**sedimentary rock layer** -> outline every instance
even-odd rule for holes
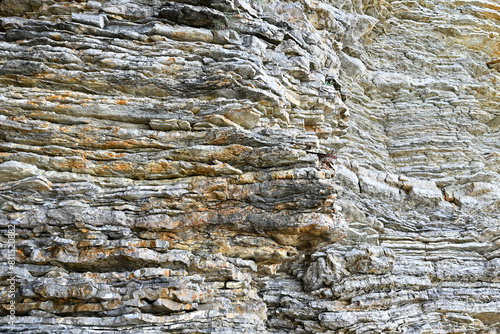
[[[0,222],[1,238],[0,333],[497,333],[500,329],[500,117],[498,86],[500,63],[498,22],[500,6],[494,1],[478,0],[357,1],[157,0],[43,1],[5,0],[0,2]],[[8,250],[15,226],[15,265]],[[339,159],[311,153],[334,153]],[[12,292],[10,278],[15,278],[15,296]],[[16,316],[8,317],[13,303]]]

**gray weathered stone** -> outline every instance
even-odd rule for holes
[[[84,0],[78,1],[4,0],[0,2],[0,312],[0,332],[13,333],[457,333],[497,333],[500,329],[500,242],[500,173],[498,4],[490,0],[426,0],[404,1],[339,0],[322,1],[192,0]],[[337,158],[326,161],[306,152],[332,152]],[[15,301],[15,322],[9,325],[10,302]],[[9,293],[11,277],[16,277],[15,296]],[[10,251],[13,235],[17,252]]]

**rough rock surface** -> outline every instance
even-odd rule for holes
[[[500,5],[494,0],[315,0],[285,1],[249,0],[117,0],[79,1],[1,0],[0,5],[0,222],[2,247],[0,315],[8,315],[7,226],[16,225],[16,319],[9,325],[7,316],[0,317],[0,333],[498,333],[500,329],[500,94]],[[324,152],[336,151],[337,161],[325,163],[306,151]]]

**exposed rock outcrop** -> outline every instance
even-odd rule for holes
[[[0,0],[0,206],[1,254],[0,333],[497,333],[500,329],[500,117],[498,85],[500,77],[499,4],[486,0],[443,1],[302,0],[297,2],[256,0],[136,0],[62,1]],[[15,225],[16,262],[13,266],[8,246]],[[308,152],[333,153],[339,158],[325,161]],[[9,318],[11,303],[15,304],[15,318]],[[14,298],[11,293],[11,277],[16,281]]]

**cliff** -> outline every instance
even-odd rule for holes
[[[302,0],[298,2],[257,0],[120,0],[78,1],[2,0],[0,6],[0,222],[1,238],[0,333],[23,333],[498,333],[500,329],[500,45],[500,5],[494,0]],[[8,246],[15,240],[15,264]],[[335,158],[309,153],[335,153]]]

